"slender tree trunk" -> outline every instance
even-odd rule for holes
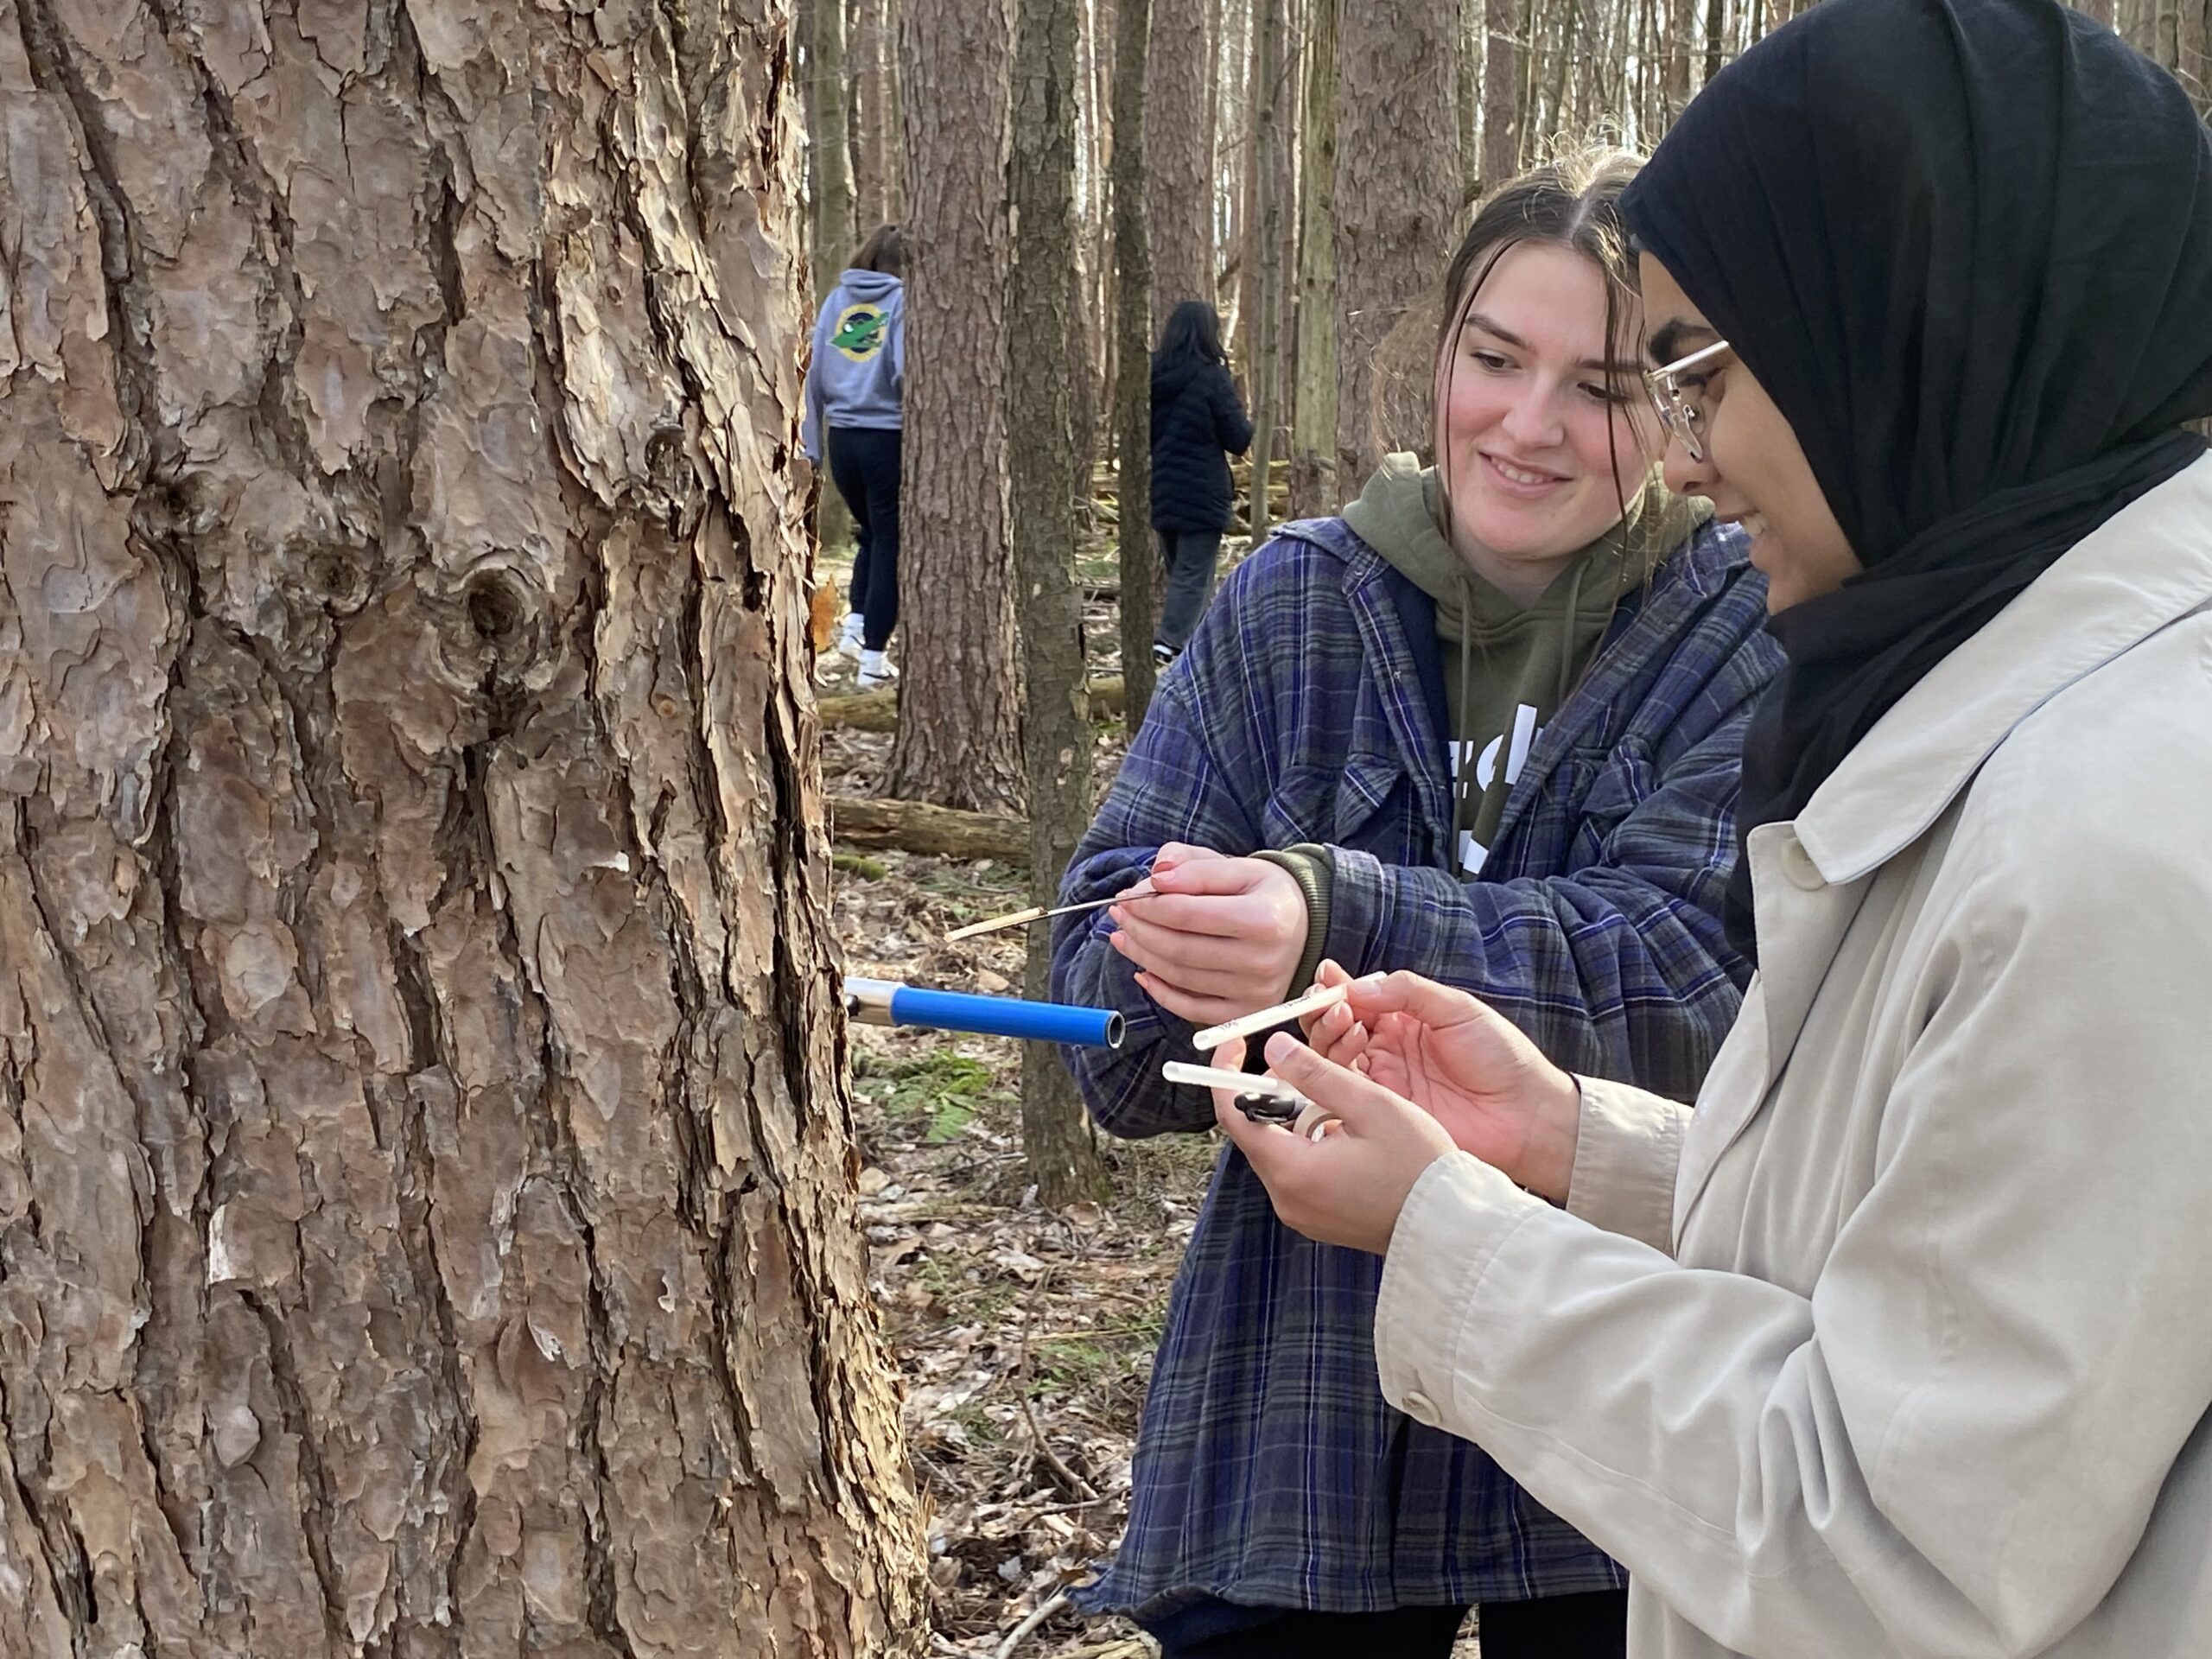
[[[1212,0],[1152,0],[1145,86],[1145,206],[1153,282],[1151,308],[1155,321],[1162,321],[1177,303],[1193,297],[1212,302],[1215,297],[1211,138],[1208,98],[1212,77],[1207,22]]]
[[[1692,33],[1695,19],[1695,0],[1667,0],[1663,124],[1650,136],[1654,142],[1680,113],[1691,95]]]
[[[1008,310],[1007,422],[1012,433],[1014,541],[1020,587],[1031,880],[1037,902],[1049,904],[1091,814],[1091,737],[1085,681],[1081,599],[1073,569],[1072,450],[1068,367],[1070,272],[1074,262],[1076,0],[1018,0],[1013,79],[1013,147],[1008,183],[1017,229]],[[1021,1089],[1025,1156],[1040,1201],[1051,1209],[1103,1191],[1104,1177],[1071,1077],[1052,1045],[1024,1045]],[[1050,929],[1030,929],[1026,979],[1031,996],[1046,995],[1050,966]]]
[[[1709,85],[1719,72],[1723,63],[1726,38],[1726,0],[1706,0],[1706,52],[1701,85]]]
[[[1002,394],[1008,234],[1006,194],[1011,27],[1007,0],[903,0],[902,56],[907,86],[929,92],[908,100],[907,333],[900,531],[901,715],[884,792],[893,797],[985,811],[1017,809],[1023,798],[1014,629],[1014,575],[1008,529],[1007,438]]]
[[[2188,88],[2202,118],[2212,102],[2212,85],[2208,84],[2208,23],[2212,23],[2212,0],[2181,0],[2177,45],[2177,71]]]
[[[1457,63],[1458,144],[1462,200],[1471,201],[1479,194],[1482,167],[1480,126],[1484,66],[1482,45],[1484,8],[1480,0],[1465,0],[1459,8],[1460,27],[1459,54]]]
[[[1409,0],[1394,7],[1348,4],[1340,12],[1335,231],[1338,335],[1338,479],[1346,497],[1356,492],[1379,463],[1385,442],[1406,443],[1411,435],[1382,429],[1380,395],[1389,385],[1376,373],[1376,357],[1411,302],[1433,290],[1451,255],[1458,194],[1456,154],[1456,0]],[[1427,402],[1425,375],[1419,403]]]
[[[1278,152],[1281,144],[1282,124],[1280,118],[1284,0],[1262,0],[1255,24],[1257,50],[1254,81],[1252,143],[1257,199],[1255,243],[1258,256],[1255,347],[1251,361],[1254,382],[1254,427],[1249,527],[1255,546],[1266,535],[1269,520],[1268,481],[1280,404],[1281,247]]]
[[[0,0],[0,1653],[100,1656],[849,1654],[912,1650],[924,1623],[919,1536],[855,1221],[809,658],[804,536],[791,480],[802,309],[800,161],[780,3],[577,15],[538,7],[186,8]]]
[[[813,293],[817,299],[828,294],[857,242],[857,207],[851,156],[844,0],[804,0],[809,10],[810,59],[807,71],[810,176],[812,187]]]
[[[899,135],[890,111],[891,39],[887,19],[887,0],[851,0],[850,61],[852,65],[854,154],[858,231],[862,236],[877,226],[897,218],[891,187]]]
[[[1527,50],[1520,36],[1517,0],[1484,0],[1485,36],[1482,187],[1485,194],[1497,190],[1519,170],[1521,90]]]
[[[1342,481],[1337,474],[1338,357],[1334,205],[1337,174],[1338,0],[1308,0],[1301,107],[1302,145],[1298,257],[1297,372],[1289,475],[1289,511],[1294,518],[1326,515],[1336,511]]]
[[[1146,103],[1151,0],[1118,0],[1114,73],[1112,188],[1115,228],[1116,385],[1115,397],[1118,443],[1118,497],[1119,632],[1125,682],[1124,723],[1132,738],[1142,724],[1154,683],[1151,649],[1156,616],[1149,512],[1149,297],[1153,292],[1146,207]]]

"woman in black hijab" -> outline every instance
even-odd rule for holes
[[[1410,975],[1361,984],[1300,1044],[1271,1039],[1268,1062],[1339,1122],[1317,1138],[1218,1113],[1294,1227],[1388,1254],[1376,1344],[1385,1394],[1415,1418],[1464,1433],[1631,1571],[1631,1655],[2202,1659],[2212,1637],[2212,461],[2181,423],[2212,412],[2212,145],[2179,86],[2101,27],[2044,0],[1827,0],[1731,67],[1692,106],[1630,192],[1669,482],[1749,528],[1789,662],[1749,741],[1738,929],[1762,967],[1694,1110],[1613,1083],[1560,1074],[1491,1009]]]

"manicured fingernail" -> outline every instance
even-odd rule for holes
[[[1357,982],[1357,987],[1370,988],[1379,987],[1387,981],[1389,976],[1387,972],[1378,971],[1363,976]]]
[[[1271,1065],[1280,1064],[1294,1056],[1306,1052],[1305,1046],[1287,1033],[1279,1032],[1269,1038],[1265,1047],[1265,1056]]]

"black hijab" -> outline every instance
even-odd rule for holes
[[[1726,339],[1788,420],[1864,570],[1834,593],[1795,605],[1770,620],[1789,660],[1757,709],[1746,739],[1738,830],[1796,817],[1824,779],[1898,698],[2086,534],[2203,452],[2179,423],[2212,411],[2212,143],[2179,83],[2102,27],[2048,0],[1824,0],[1721,73],[1672,129],[1623,201],[1630,228]],[[1756,963],[1748,855],[1742,846],[1726,911],[1730,939]]]

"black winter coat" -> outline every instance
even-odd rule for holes
[[[1227,455],[1246,451],[1254,432],[1225,365],[1202,359],[1188,359],[1168,367],[1153,370],[1151,413],[1151,524],[1154,529],[1169,533],[1225,531],[1231,525],[1232,482]]]

